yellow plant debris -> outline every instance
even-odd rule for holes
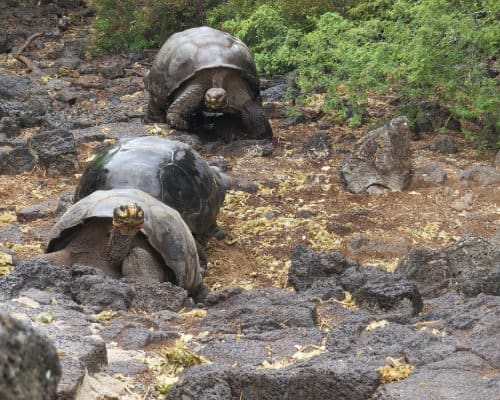
[[[371,332],[376,329],[380,328],[384,328],[390,323],[386,320],[382,320],[378,321],[372,321],[365,329],[366,332]]]
[[[8,224],[16,221],[17,219],[16,215],[14,215],[10,213],[1,213],[0,216],[0,224]]]
[[[108,321],[115,317],[117,314],[117,312],[112,310],[104,310],[97,314],[92,315],[97,319],[97,320],[105,322],[106,321]]]
[[[155,388],[160,394],[165,395],[178,380],[177,376],[187,367],[204,364],[210,362],[203,357],[195,353],[186,347],[185,342],[188,341],[185,337],[176,341],[174,346],[170,347],[166,347],[161,350],[161,357],[148,357],[142,360],[148,367],[148,368],[156,373],[156,377]]]
[[[46,311],[40,313],[35,317],[35,321],[38,322],[47,324],[52,323],[55,319],[55,314],[52,312]]]
[[[398,381],[407,378],[414,367],[412,365],[404,363],[404,357],[398,359],[388,356],[386,360],[388,364],[382,367],[377,368],[377,372],[379,373],[381,383],[385,384],[394,381]]]
[[[146,132],[147,130],[148,134],[158,136],[168,136],[173,131],[168,131],[168,132],[163,128],[155,124],[156,125],[146,127]]]
[[[422,327],[426,327],[426,326],[435,324],[440,322],[442,320],[440,319],[437,320],[421,321],[414,324],[413,326],[417,329],[421,329]]]
[[[12,261],[13,261],[12,257],[13,256],[4,252],[0,252],[0,266],[2,266],[3,267],[12,265]]]
[[[332,300],[337,303],[338,303],[344,307],[344,308],[352,310],[357,309],[358,307],[355,301],[352,297],[351,293],[347,292],[349,291],[344,291],[345,298],[341,301],[333,298]]]
[[[198,318],[202,319],[206,317],[207,311],[203,309],[198,309],[193,309],[188,311],[183,309],[179,311],[179,314],[184,317],[187,318]]]
[[[283,368],[296,362],[297,361],[311,358],[319,355],[326,352],[326,346],[319,346],[312,344],[308,344],[303,346],[297,345],[295,346],[298,351],[292,355],[290,359],[285,359],[277,361],[271,363],[265,359],[261,364],[263,369],[278,369]],[[310,351],[306,350],[313,349]]]

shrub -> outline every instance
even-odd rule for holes
[[[374,0],[370,1],[331,2],[330,8],[340,12],[323,12],[328,6],[322,6],[320,16],[299,19],[294,11],[314,2],[271,1],[258,7],[257,2],[246,1],[243,14],[233,11],[234,18],[220,25],[247,42],[253,51],[259,68],[265,74],[282,73],[296,68],[298,84],[305,97],[319,91],[324,94],[324,111],[334,111],[337,117],[348,119],[351,125],[359,125],[364,102],[370,92],[384,92],[390,87],[396,88],[404,104],[419,104],[420,100],[435,100],[450,108],[455,117],[478,120],[483,126],[482,136],[491,138],[477,140],[482,143],[495,141],[498,125],[499,96],[497,75],[499,71],[485,68],[489,60],[494,60],[499,47],[500,27],[497,22],[500,15],[500,3],[494,1],[396,0]],[[419,111],[414,109],[413,114],[418,115]]]
[[[159,47],[172,33],[203,24],[207,10],[221,1],[172,0],[92,0],[93,5],[97,8],[97,15],[94,22],[93,47],[95,52],[119,51],[124,49],[133,50],[143,49],[149,47]]]

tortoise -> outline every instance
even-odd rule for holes
[[[227,178],[218,168],[209,166],[203,158],[188,145],[178,141],[156,136],[145,136],[133,138],[123,139],[94,159],[83,173],[75,192],[75,202],[96,191],[117,188],[136,188],[144,191],[178,211],[198,240],[202,243],[211,237],[223,238],[224,234],[217,226],[216,219],[225,197]]]
[[[149,101],[145,122],[166,122],[173,128],[186,131],[190,128],[190,121],[201,113],[209,117],[227,115],[235,115],[242,120],[243,136],[254,139],[272,139],[272,130],[261,106],[260,85],[255,64],[249,49],[242,41],[225,32],[205,26],[185,30],[171,35],[160,49],[149,72],[144,79],[145,88],[149,93]]]
[[[129,188],[96,191],[71,206],[61,217],[50,232],[46,247],[46,252],[41,258],[55,265],[64,265],[81,264],[97,267],[110,276],[117,278],[125,277],[132,280],[150,283],[170,281],[187,290],[190,295],[197,300],[202,300],[208,292],[208,288],[204,285],[195,242],[190,230],[177,211],[161,202],[143,191]]]

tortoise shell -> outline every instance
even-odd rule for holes
[[[160,49],[154,61],[152,68],[144,80],[145,86],[148,91],[160,99],[167,99],[178,88],[197,74],[200,70],[223,68],[229,68],[240,72],[242,77],[248,81],[257,95],[259,91],[259,84],[256,67],[250,51],[243,42],[229,34],[207,26],[203,26],[185,30],[171,35]]]
[[[142,190],[178,211],[194,234],[209,236],[216,231],[216,218],[225,198],[224,175],[214,167],[210,167],[202,157],[189,146],[181,142],[155,136],[145,136],[129,139],[123,139],[95,159],[83,173],[75,193],[75,202],[83,198],[96,190],[105,190],[119,188],[136,188]]]
[[[150,244],[162,258],[167,266],[174,272],[177,285],[190,291],[199,287],[202,283],[202,276],[198,256],[196,244],[190,230],[177,211],[139,189],[126,189],[99,190],[73,204],[61,217],[50,232],[45,252],[51,252],[59,250],[65,247],[71,232],[86,221],[92,218],[113,218],[113,211],[116,206],[128,204],[138,204],[144,211],[144,225],[141,231],[145,236]]]

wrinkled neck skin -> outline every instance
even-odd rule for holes
[[[139,230],[131,230],[121,229],[113,226],[110,234],[109,241],[104,253],[105,256],[108,261],[114,264],[122,263],[125,258],[129,252],[131,247],[132,241]]]

